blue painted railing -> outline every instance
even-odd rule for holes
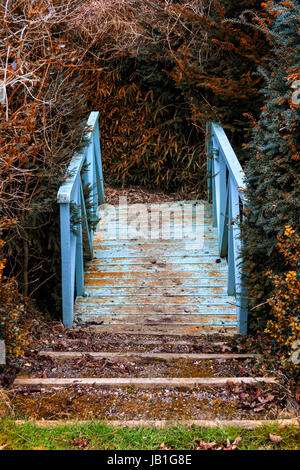
[[[241,334],[247,334],[247,313],[246,292],[243,283],[242,273],[241,240],[240,223],[242,219],[242,213],[245,202],[244,192],[246,188],[245,181],[245,175],[234,151],[222,127],[218,124],[209,122],[207,125],[207,154],[208,158],[207,165],[208,196],[213,205],[213,210],[214,226],[218,227],[219,250],[220,257],[227,257],[228,267],[228,295],[232,295],[236,297],[236,302],[238,325],[238,332]]]
[[[84,249],[89,258],[93,258],[93,228],[88,219],[88,213],[96,221],[98,205],[104,202],[104,192],[98,119],[99,112],[92,112],[89,117],[87,123],[86,140],[87,144],[81,151],[74,155],[68,167],[66,179],[60,187],[57,196],[57,201],[60,205],[61,258],[62,266],[62,299],[63,323],[68,328],[72,328],[73,323],[75,295],[82,296],[84,292]],[[85,186],[90,189],[88,197],[86,195]],[[74,213],[76,213],[76,219],[74,227]]]

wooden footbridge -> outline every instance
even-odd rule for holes
[[[58,192],[61,222],[62,292],[63,321],[66,327],[72,328],[74,323],[97,324],[105,331],[152,331],[166,333],[173,331],[184,334],[207,332],[247,333],[247,309],[242,281],[242,272],[240,254],[241,244],[239,224],[244,203],[243,192],[245,188],[243,171],[222,127],[214,123],[207,123],[207,135],[208,201],[184,201],[171,203],[127,205],[124,199],[116,206],[105,204],[98,121],[98,112],[92,112],[87,123],[88,144],[81,152],[73,157],[68,169],[68,175]],[[90,190],[87,197],[87,186]]]
[[[108,419],[110,423],[128,426],[163,425],[179,421],[202,426],[258,426],[255,411],[243,412],[237,407],[236,391],[250,387],[261,387],[258,397],[269,396],[270,387],[277,387],[276,380],[269,372],[260,378],[251,374],[254,363],[263,359],[255,351],[235,352],[233,334],[247,332],[247,311],[243,287],[240,255],[241,245],[239,224],[242,216],[244,183],[242,169],[222,128],[211,122],[207,125],[208,201],[176,201],[168,203],[128,205],[125,198],[116,206],[105,204],[98,125],[98,113],[93,112],[88,119],[88,146],[72,158],[66,180],[58,192],[61,221],[63,323],[68,328],[76,328],[75,332],[66,330],[37,354],[51,365],[50,371],[25,367],[25,372],[17,377],[13,386],[16,392],[30,386],[30,410],[36,409],[32,416],[52,419],[53,395],[57,396],[59,417],[73,416],[77,419]],[[274,417],[266,408],[261,424]],[[284,422],[290,424],[295,418],[285,411]],[[228,409],[229,401],[233,407]]]

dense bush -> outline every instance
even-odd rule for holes
[[[246,7],[247,2],[192,1],[154,2],[144,0],[141,13],[137,13],[138,0],[128,2],[125,9],[123,1],[112,2],[97,0],[87,9],[77,32],[81,41],[86,39],[86,27],[95,36],[90,50],[98,59],[103,68],[102,79],[95,82],[95,89],[91,97],[92,107],[101,110],[101,129],[105,176],[118,183],[136,183],[168,190],[198,190],[199,196],[205,196],[205,177],[206,169],[205,138],[206,120],[220,121],[229,130],[235,146],[241,150],[251,128],[253,117],[258,117],[262,99],[259,92],[264,79],[253,74],[258,65],[264,65],[268,46],[263,34],[243,23],[234,21]],[[110,26],[115,33],[110,32],[112,54],[105,56],[103,50],[103,36],[96,38],[100,25]],[[250,5],[261,9],[260,2],[254,0]]]
[[[267,2],[267,9],[274,20],[272,28],[263,23],[272,48],[272,58],[268,70],[260,69],[267,82],[263,91],[265,100],[260,118],[254,130],[252,139],[247,148],[250,158],[246,171],[248,189],[247,194],[248,202],[247,215],[244,225],[244,252],[246,279],[249,294],[250,326],[255,331],[259,326],[264,327],[270,314],[267,298],[276,294],[277,287],[271,281],[265,272],[272,271],[273,275],[282,276],[287,268],[282,254],[277,250],[278,235],[282,237],[286,226],[292,226],[298,236],[300,232],[299,183],[300,163],[299,146],[300,139],[299,118],[300,107],[295,98],[295,81],[300,78],[299,71],[300,52],[298,45],[300,2],[295,0],[278,3],[274,2]]]
[[[25,297],[38,297],[41,307],[60,308],[60,259],[59,216],[56,194],[67,164],[75,150],[80,146],[82,137],[82,121],[87,115],[85,94],[88,90],[87,67],[83,69],[80,60],[83,51],[72,41],[73,33],[69,25],[71,20],[76,14],[78,2],[73,0],[67,2],[53,1],[36,2],[29,0],[13,0],[1,3],[0,46],[0,55],[3,66],[2,73],[0,116],[0,216],[10,218],[16,218],[16,222],[12,228],[5,231],[6,244],[4,248],[7,261],[5,272],[15,277],[21,292]]]
[[[4,218],[0,219],[0,339],[4,339],[5,343],[7,356],[10,359],[16,358],[23,353],[23,349],[26,345],[26,332],[21,330],[20,325],[20,317],[23,313],[23,307],[20,296],[17,289],[17,285],[14,279],[4,279],[3,272],[6,260],[3,256],[4,241],[2,239],[2,235],[3,231],[8,229],[12,225],[14,221],[10,221]]]
[[[286,226],[285,231],[283,236],[278,236],[278,241],[277,245],[279,252],[283,254],[287,271],[283,274],[275,275],[270,271],[267,273],[272,282],[273,288],[272,296],[269,300],[272,312],[272,319],[268,320],[266,331],[276,342],[280,347],[290,368],[299,370],[300,363],[300,280],[299,276],[300,270],[300,238],[290,226]],[[299,357],[296,357],[296,348],[298,351]]]

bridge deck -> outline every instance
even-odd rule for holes
[[[75,308],[75,320],[86,323],[99,324],[104,330],[115,326],[117,330],[140,330],[150,327],[170,331],[176,329],[185,333],[196,331],[237,333],[237,322],[235,298],[227,295],[227,281],[228,271],[226,259],[219,259],[218,250],[217,229],[212,226],[212,206],[205,201],[183,202],[114,206],[102,205],[99,209],[100,220],[94,236],[94,258],[85,266],[85,296],[77,298]]]

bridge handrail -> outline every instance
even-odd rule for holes
[[[96,219],[97,215],[98,205],[104,202],[104,192],[99,131],[99,112],[91,112],[87,122],[87,130],[85,136],[87,142],[84,148],[73,156],[67,170],[67,175],[65,180],[61,185],[57,194],[57,201],[60,205],[60,223],[62,278],[62,300],[63,322],[67,328],[72,328],[73,323],[75,295],[82,296],[84,292],[84,248],[86,248],[89,258],[93,258],[93,229],[89,221],[88,212]],[[74,226],[74,214],[76,210],[76,221]],[[89,191],[84,191],[84,187],[89,187]]]
[[[236,302],[238,325],[238,332],[245,335],[247,331],[247,314],[246,293],[243,281],[241,250],[242,243],[240,225],[243,215],[243,208],[245,205],[245,199],[244,192],[246,188],[245,175],[236,155],[222,127],[218,123],[207,122],[207,181],[209,201],[213,203],[213,211],[214,225],[218,230],[219,254],[222,257],[227,257],[228,267],[228,295],[236,296]]]

